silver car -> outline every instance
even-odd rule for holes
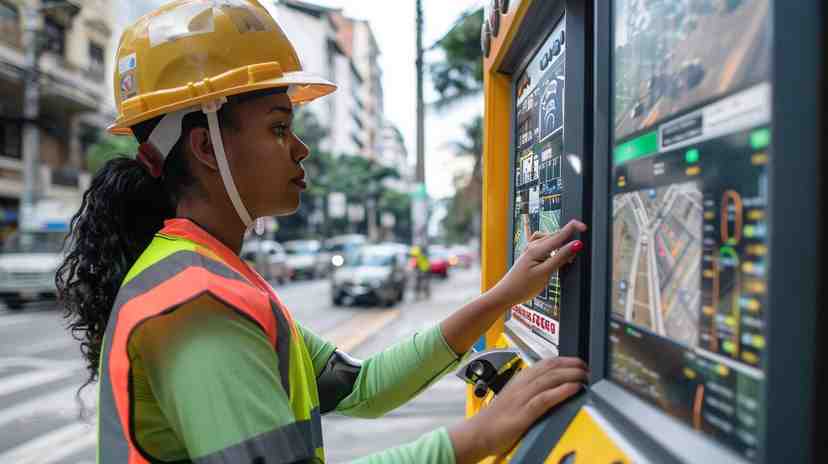
[[[282,245],[275,241],[271,240],[256,240],[248,240],[244,243],[240,254],[241,258],[250,264],[263,277],[270,282],[274,281],[283,284],[291,278],[292,272],[287,262],[287,255]]]

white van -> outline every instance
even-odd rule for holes
[[[19,232],[12,235],[4,242],[0,254],[0,300],[10,310],[20,310],[26,302],[56,298],[55,276],[57,269],[61,263],[63,258],[61,251],[66,230],[52,231],[47,230]]]

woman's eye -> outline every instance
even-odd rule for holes
[[[286,136],[289,130],[290,130],[289,126],[285,125],[278,125],[273,127],[274,134],[281,137]]]

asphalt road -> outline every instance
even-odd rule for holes
[[[78,464],[95,462],[95,385],[88,387],[77,397],[77,390],[85,379],[85,372],[76,343],[64,329],[60,313],[53,302],[31,305],[21,312],[9,312],[0,308],[0,463],[59,463]],[[277,287],[277,291],[296,319],[357,357],[366,357],[419,330],[430,327],[477,294],[479,287],[479,270],[458,270],[446,281],[435,281],[431,300],[414,302],[410,291],[405,303],[390,309],[360,307],[338,308],[331,307],[327,280],[299,282]],[[464,385],[452,376],[448,376],[410,403],[380,419],[362,420],[330,415],[322,419],[328,462],[342,462],[383,449],[408,442],[429,431],[461,420],[464,412]]]

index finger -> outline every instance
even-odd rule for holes
[[[541,252],[548,254],[564,245],[567,242],[577,233],[586,231],[587,227],[583,222],[576,220],[571,220],[562,228],[554,234],[538,241],[538,246]]]

